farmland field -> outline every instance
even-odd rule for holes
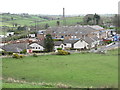
[[[3,79],[4,77],[3,83],[3,87],[6,87],[10,85],[7,81],[8,78],[12,78],[18,80],[24,80],[27,82],[31,82],[42,83],[42,82],[54,84],[60,83],[73,87],[92,87],[90,86],[97,87],[107,87],[105,86],[112,87],[119,87],[117,86],[118,82],[118,59],[117,50],[112,50],[114,51],[110,51],[106,54],[94,54],[90,53],[82,54],[83,53],[77,54],[73,54],[66,56],[52,55],[33,57],[34,56],[25,57],[21,59],[5,58],[2,59],[3,65]],[[14,87],[13,85],[10,87]],[[25,88],[24,84],[23,87]]]

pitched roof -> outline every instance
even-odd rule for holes
[[[92,32],[98,31],[100,29],[101,31],[101,27],[99,26],[91,26],[87,25],[83,26],[78,25],[74,26],[68,26],[58,27],[54,27],[48,28],[47,32],[48,31],[50,31],[54,33],[61,34],[88,34]]]
[[[33,42],[28,45],[34,44],[32,43],[36,43],[44,47],[44,40],[40,40],[42,41],[34,42]]]
[[[72,44],[78,41],[79,40],[65,40],[63,41],[64,45],[66,43],[71,43]]]
[[[85,40],[88,44],[90,44],[95,41],[91,38],[89,37],[85,37],[81,39]]]
[[[54,45],[57,46],[61,46],[59,45],[63,44],[63,41],[54,41]]]
[[[25,43],[19,43],[15,44],[8,44],[4,46],[2,46],[2,49],[8,52],[20,52],[25,49],[27,48],[25,47],[29,44]]]

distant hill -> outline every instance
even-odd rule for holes
[[[0,22],[2,22],[0,25],[0,26],[4,26],[13,27],[13,25],[20,26],[25,26],[23,25],[31,26],[35,26],[35,24],[40,25],[38,26],[44,27],[47,22],[49,26],[53,26],[58,25],[55,23],[59,20],[60,21],[60,25],[64,24],[63,23],[62,16],[60,15],[36,15],[22,14],[17,14],[3,13],[4,14],[0,14]],[[74,16],[76,17],[72,16],[67,16],[66,19],[66,25],[74,25],[78,23],[83,22],[83,16]]]

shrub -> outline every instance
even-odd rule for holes
[[[62,48],[57,48],[57,50],[62,50]]]
[[[8,55],[13,55],[13,52],[7,52]]]
[[[19,55],[20,58],[23,58],[23,55]]]
[[[19,55],[15,53],[15,55],[14,53],[12,57],[18,59],[21,57]]]
[[[6,51],[2,51],[2,55],[7,55],[7,52]]]
[[[58,55],[70,55],[70,53],[66,51],[62,50],[58,50]]]
[[[38,55],[37,54],[33,54],[33,57],[38,57]]]
[[[25,48],[24,50],[19,53],[22,54],[27,54],[25,53],[27,52]]]

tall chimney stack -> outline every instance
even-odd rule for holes
[[[66,26],[66,22],[65,15],[65,8],[63,8],[63,25]]]

